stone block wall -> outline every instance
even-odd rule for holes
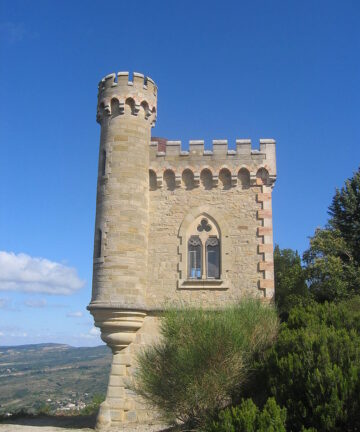
[[[275,140],[260,140],[260,150],[251,150],[251,140],[236,140],[236,150],[229,150],[227,140],[214,140],[212,150],[204,150],[204,141],[190,141],[188,151],[182,150],[180,141],[167,141],[165,147],[162,139],[160,150],[157,140],[150,144],[150,174],[148,256],[148,265],[149,271],[146,304],[151,309],[161,309],[163,304],[179,300],[184,301],[189,304],[216,307],[236,301],[243,296],[253,296],[271,300],[273,296],[273,277],[271,191],[276,177]],[[221,287],[205,286],[189,287],[181,283],[186,277],[186,234],[180,231],[185,220],[195,218],[202,214],[213,218],[219,226],[221,234],[221,262],[223,283]]]

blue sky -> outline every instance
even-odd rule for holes
[[[152,134],[173,139],[181,139],[185,145],[189,139],[204,139],[207,146],[214,139],[227,139],[235,145],[235,138],[251,138],[256,149],[259,138],[276,138],[277,144],[278,179],[273,196],[274,235],[276,244],[303,252],[314,229],[326,223],[328,206],[336,188],[358,168],[360,156],[360,83],[360,3],[356,1],[190,1],[45,1],[0,0],[0,140],[1,146],[0,169],[0,264],[0,345],[45,342],[62,342],[77,345],[95,345],[101,342],[86,307],[90,299],[99,127],[95,121],[97,82],[108,73],[126,70],[142,72],[154,79],[159,88],[157,125]]]

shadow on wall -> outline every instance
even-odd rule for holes
[[[171,170],[166,170],[164,173],[164,181],[166,186],[168,190],[172,191],[174,190],[176,185],[175,180],[175,173]]]
[[[204,169],[201,171],[200,178],[201,183],[205,190],[209,190],[212,188],[213,178],[212,172],[208,169]]]
[[[194,181],[194,176],[193,172],[189,169],[185,169],[182,174],[182,181],[187,191],[188,190],[192,190],[194,187],[195,182]]]
[[[231,188],[231,173],[228,169],[224,168],[220,171],[219,175],[219,179],[222,185],[223,190],[227,190]]]

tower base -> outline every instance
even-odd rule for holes
[[[105,401],[101,404],[97,419],[96,430],[104,430],[116,426],[146,423],[161,422],[160,416],[153,407],[148,406],[142,398],[133,391],[134,377],[136,370],[136,358],[138,353],[147,346],[157,341],[159,337],[159,318],[141,312],[131,311],[122,311],[111,309],[93,309],[89,308],[95,319],[95,324],[101,328],[101,337],[113,351],[113,356],[107,392]],[[129,342],[125,347],[125,340]]]

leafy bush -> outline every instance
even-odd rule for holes
[[[101,403],[105,400],[105,396],[101,394],[95,394],[93,397],[91,402],[77,414],[82,415],[88,415],[97,414],[99,410],[100,406]]]
[[[52,412],[51,406],[45,403],[42,403],[40,407],[37,412],[37,415],[42,415],[46,416],[51,414]]]
[[[251,399],[243,400],[239,406],[228,408],[220,412],[218,421],[214,421],[212,425],[206,430],[209,432],[285,432],[286,410],[285,408],[280,408],[276,403],[274,398],[269,398],[261,411]]]
[[[190,308],[171,309],[166,311],[161,323],[161,342],[143,351],[138,357],[139,366],[135,388],[149,403],[156,406],[168,420],[180,420],[193,426],[205,424],[210,419],[214,418],[219,410],[232,403],[235,394],[241,394],[241,389],[251,374],[250,365],[254,356],[264,351],[275,339],[278,329],[278,319],[273,307],[264,305],[254,300],[248,300],[220,311],[213,311]]]
[[[288,312],[294,304],[309,297],[309,291],[306,282],[306,274],[301,264],[301,259],[297,252],[290,249],[280,249],[278,245],[276,245],[274,251],[274,268],[275,290],[275,301],[281,318],[287,320]]]
[[[360,429],[360,297],[337,304],[318,304],[314,302],[306,307],[296,307],[291,310],[287,323],[283,324],[277,341],[271,349],[264,368],[264,378],[268,383],[268,394],[275,396],[277,403],[287,407],[287,423],[290,430],[301,430],[302,427],[315,428],[320,431],[355,431]]]

